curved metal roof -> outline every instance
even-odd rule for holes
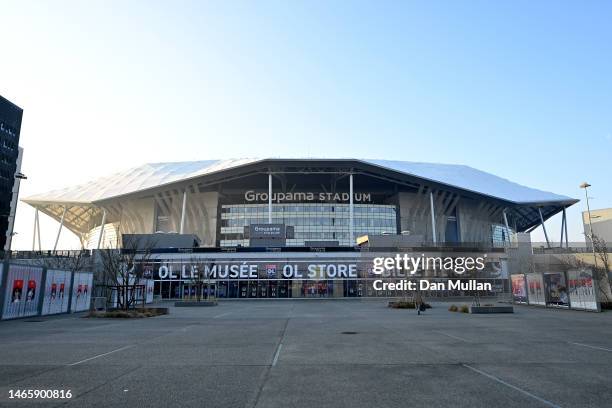
[[[135,193],[157,187],[212,174],[258,162],[282,160],[284,159],[261,159],[248,158],[244,159],[216,160],[146,164],[94,180],[88,183],[35,195],[22,199],[28,204],[45,203],[52,203],[56,204],[71,203],[91,204],[103,200]],[[376,160],[364,159],[348,160],[363,163],[467,191],[518,204],[563,203],[570,205],[578,201],[569,197],[524,186],[486,172],[463,165],[412,162],[404,161]],[[299,161],[322,161],[334,163],[333,159],[299,159]],[[339,159],[338,162],[344,162],[348,159]]]
[[[420,178],[444,184],[464,190],[515,203],[524,204],[577,201],[569,197],[524,186],[501,177],[464,165],[427,163],[400,161],[378,160],[364,160],[365,162]]]
[[[102,208],[113,208],[113,200],[159,188],[175,189],[179,183],[218,182],[267,170],[280,171],[284,168],[295,171],[308,173],[312,171],[338,169],[360,173],[396,182],[429,187],[435,189],[449,189],[498,201],[497,207],[507,207],[518,231],[529,231],[540,224],[541,218],[545,220],[578,201],[572,198],[524,186],[494,175],[463,165],[425,163],[400,161],[357,159],[248,159],[213,160],[147,164],[93,180],[92,182],[27,197],[22,200],[57,220],[63,219],[66,227],[76,233],[85,233],[92,228],[92,220],[101,218]]]
[[[194,178],[237,167],[258,161],[260,159],[232,159],[230,160],[210,160],[185,162],[155,163],[146,164],[97,179],[91,182],[28,197],[21,200],[27,203],[43,202],[64,203],[78,203],[89,204],[110,198],[122,196],[188,179]]]

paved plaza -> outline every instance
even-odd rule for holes
[[[388,309],[382,300],[303,300],[295,301],[226,301],[210,308],[172,308],[168,316],[142,319],[97,319],[74,316],[41,317],[0,322],[0,406],[151,407],[383,407],[610,407],[612,394],[612,313],[593,313],[520,307],[512,315],[472,315],[447,312],[448,304],[437,303],[421,317],[411,310]],[[72,400],[8,400],[9,390],[46,389],[72,390]]]

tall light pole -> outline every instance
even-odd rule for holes
[[[7,255],[10,250],[12,243],[12,239],[16,234],[14,231],[14,227],[18,202],[18,198],[19,194],[20,184],[22,180],[27,180],[27,176],[19,171],[14,174],[15,183],[11,201],[15,200],[15,206],[9,212],[7,219],[9,222],[9,228],[7,232],[7,237],[5,247],[4,249]]]
[[[594,258],[594,265],[596,269],[597,267],[597,260],[595,248],[594,243],[594,238],[592,226],[591,215],[589,203],[588,191],[588,187],[592,187],[591,186],[588,182],[583,182],[579,187],[584,189],[585,191],[585,196],[587,208],[588,217],[589,225],[589,234],[587,235],[585,231],[585,235],[591,239],[592,250]]]

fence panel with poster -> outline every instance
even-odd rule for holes
[[[516,274],[511,276],[513,300],[516,303],[527,303],[531,305],[591,311],[602,311],[597,296],[597,282],[593,277],[592,269],[581,269],[579,270],[570,270],[566,272],[552,272],[538,273]]]
[[[543,276],[545,292],[546,306],[569,308],[569,297],[567,291],[567,286],[565,276],[565,274],[561,272],[552,272],[548,273],[544,273]]]
[[[43,272],[43,268],[23,265],[11,265],[8,266],[6,284],[4,305],[2,313],[2,319],[10,319],[31,316],[35,316],[39,314],[38,306],[40,295],[40,290]]]
[[[71,282],[72,274],[70,271],[54,270],[50,269],[46,271],[45,289],[41,313],[41,315],[45,315],[63,313],[67,313],[69,305],[69,296],[71,289]]]
[[[597,284],[593,277],[592,270],[583,269],[581,270],[571,270],[567,272],[570,308],[576,309],[596,311],[600,311],[600,306],[598,301],[597,303]]]
[[[511,277],[512,291],[513,301],[517,303],[527,303],[527,293],[525,281],[525,274],[512,274]]]
[[[545,306],[546,302],[545,298],[543,276],[538,273],[528,273],[525,274],[527,282],[528,294],[528,304],[533,305],[538,305]]]
[[[72,300],[70,310],[72,312],[76,312],[89,310],[91,299],[91,293],[93,281],[93,273],[89,272],[76,272],[74,276],[74,281],[72,289]]]

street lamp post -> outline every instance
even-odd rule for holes
[[[12,242],[12,238],[17,234],[14,230],[14,226],[17,206],[18,204],[18,199],[20,184],[21,180],[26,180],[27,176],[20,172],[16,172],[14,175],[15,182],[17,183],[16,187],[15,196],[16,194],[15,208],[12,214],[10,210],[7,215],[7,219],[9,222],[10,228],[7,232],[7,241],[4,248],[5,252],[5,257],[9,257],[8,256]],[[14,199],[11,197],[11,201]]]
[[[589,202],[588,191],[588,187],[592,186],[587,182],[583,182],[579,187],[585,189],[585,196],[587,208],[588,217],[589,225],[589,232],[588,236],[585,231],[585,235],[591,239],[592,250],[594,259],[594,267],[597,268],[597,260],[595,248],[594,243],[594,238],[592,226],[590,207]]]

